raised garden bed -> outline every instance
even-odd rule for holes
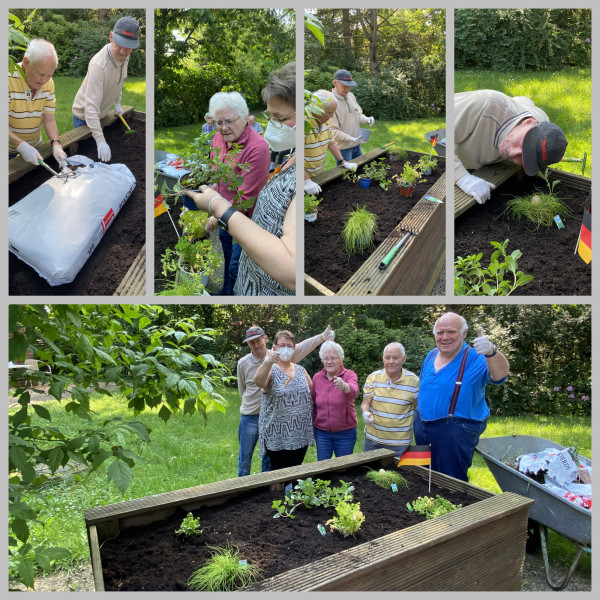
[[[145,244],[145,176],[145,114],[135,112],[126,119],[134,134],[124,135],[125,127],[120,121],[104,128],[105,136],[112,153],[111,163],[124,163],[136,178],[136,187],[93,253],[73,281],[68,284],[52,287],[30,267],[9,252],[9,295],[49,296],[66,295],[111,295],[115,293]],[[9,185],[9,207],[48,180],[52,175],[39,166],[28,172]],[[96,144],[92,137],[78,142],[77,153],[98,161]],[[52,158],[48,162],[54,169],[57,165]],[[75,152],[68,151],[69,156]]]
[[[211,555],[206,545],[224,546],[229,542],[239,547],[241,557],[263,569],[263,579],[249,589],[270,591],[419,589],[424,590],[520,590],[525,547],[528,509],[532,501],[511,493],[496,495],[438,473],[432,473],[431,494],[428,490],[428,470],[421,467],[404,467],[400,470],[409,482],[409,492],[385,490],[363,478],[367,468],[394,468],[393,453],[385,449],[204,485],[85,511],[96,590],[184,591],[190,575]],[[328,530],[323,537],[316,526],[333,516],[333,509],[298,509],[296,519],[273,519],[272,500],[283,498],[283,484],[310,477],[335,481],[339,478],[355,484],[355,501],[359,501],[366,520],[355,539]],[[408,510],[405,504],[419,496],[439,494],[463,508],[429,521]],[[199,517],[202,534],[183,539],[174,533],[189,510]]]
[[[437,168],[417,186],[411,198],[403,197],[395,181],[386,192],[376,182],[366,189],[341,177],[342,169],[336,168],[315,179],[323,187],[317,221],[304,223],[305,271],[305,294],[311,295],[425,295],[429,293],[437,275],[443,266],[445,230],[445,205],[421,199],[428,194],[445,202],[445,158],[437,156]],[[348,257],[341,234],[344,218],[349,211],[364,205],[369,211],[378,215],[378,233],[375,237],[372,252]],[[378,267],[382,259],[405,234],[398,225],[402,222],[419,230],[419,236],[411,236],[385,270],[380,271]],[[401,173],[405,161],[391,162],[384,149],[377,149],[360,158],[359,175],[363,164],[385,156],[385,164],[389,165],[388,178]],[[423,154],[416,152],[408,152],[408,161],[414,165]]]
[[[509,238],[508,253],[518,248],[524,254],[518,261],[518,269],[534,277],[532,281],[512,292],[516,296],[591,296],[591,263],[587,264],[575,253],[585,204],[591,192],[591,179],[552,169],[550,179],[560,181],[553,190],[570,210],[572,216],[560,215],[565,227],[561,230],[555,225],[535,231],[533,223],[525,220],[520,221],[502,214],[507,201],[515,197],[533,193],[535,187],[544,189],[545,183],[539,178],[513,176],[492,192],[491,198],[483,205],[477,204],[455,218],[455,257],[464,257],[483,252],[481,263],[486,268],[493,250],[490,241],[502,242]]]

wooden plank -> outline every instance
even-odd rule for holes
[[[144,244],[125,276],[117,288],[113,295],[120,296],[141,296],[145,295],[146,274],[146,244]]]
[[[69,148],[80,141],[88,138],[92,135],[91,131],[87,125],[83,125],[58,136],[61,143],[64,148]],[[14,182],[37,166],[27,162],[19,155],[9,161],[9,183]],[[52,156],[52,150],[50,142],[46,142],[38,147],[37,149],[45,161]],[[102,127],[110,125],[118,119],[113,110],[108,113],[101,121]],[[124,116],[125,117],[134,110],[132,106],[123,106]]]
[[[335,295],[335,293],[310,276],[304,273],[305,295],[333,296]]]
[[[95,591],[100,592],[105,590],[102,574],[102,567],[99,541],[96,527],[92,525],[88,529],[88,541],[90,552],[94,582]]]
[[[339,166],[323,172],[311,178],[315,183],[321,186],[324,184],[336,179],[342,175],[347,170],[340,166]],[[375,159],[387,154],[387,150],[384,148],[375,148],[367,153],[351,161],[360,166]]]

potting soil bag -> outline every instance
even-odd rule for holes
[[[73,281],[106,232],[120,210],[133,191],[136,185],[135,177],[124,164],[107,164],[96,162],[84,156],[75,156],[68,159],[70,165],[84,165],[75,171],[76,175],[67,179],[53,177],[9,208],[9,250],[34,269],[53,286],[69,283]]]

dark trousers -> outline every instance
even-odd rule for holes
[[[302,464],[307,451],[307,446],[292,450],[286,450],[274,451],[267,449],[271,464],[271,471],[288,467],[301,465]]]
[[[226,295],[231,296],[238,276],[239,264],[242,248],[238,243],[234,243],[231,235],[226,231],[219,227],[219,237],[222,245],[224,260],[224,279],[222,289],[214,295]]]

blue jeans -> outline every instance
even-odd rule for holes
[[[222,245],[224,258],[224,279],[222,289],[214,295],[233,295],[234,286],[238,276],[239,262],[242,249],[238,243],[234,243],[231,235],[226,231],[219,227],[219,237]]]
[[[338,457],[352,454],[357,437],[357,430],[354,428],[336,432],[331,432],[319,429],[315,427],[314,432],[317,454],[317,460],[325,460],[331,458],[334,453]]]
[[[251,465],[253,453],[259,438],[258,424],[259,414],[255,415],[241,415],[238,431],[239,448],[238,463],[238,477],[249,475],[251,471]],[[262,457],[261,466],[261,472],[270,471],[270,460],[267,453]]]
[[[73,122],[74,128],[76,128],[83,125],[87,125],[85,121],[80,119],[74,115],[73,116]]]
[[[477,421],[454,416],[424,422],[416,411],[414,422],[414,429],[416,445],[431,444],[431,469],[458,479],[468,482],[468,470],[472,463],[473,454],[480,437],[487,425],[487,420]]]
[[[354,159],[359,157],[363,155],[361,144],[359,143],[358,145],[353,147],[342,150],[340,150],[343,160],[347,162],[351,162]],[[342,162],[336,160],[338,167]]]
[[[382,448],[394,451],[396,459],[400,459],[407,449],[409,445],[397,446],[380,444],[375,442],[371,440],[365,436],[364,440],[363,451],[369,451],[378,449]]]

